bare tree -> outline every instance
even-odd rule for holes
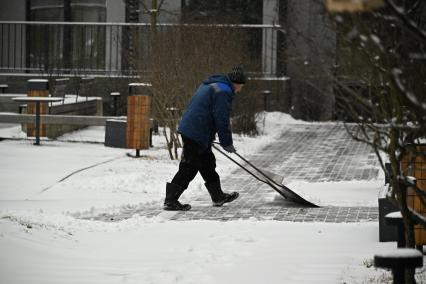
[[[137,72],[142,81],[151,83],[154,96],[153,101],[153,116],[164,129],[163,134],[166,140],[171,159],[178,159],[178,149],[181,145],[177,131],[178,123],[189,100],[196,88],[208,75],[228,72],[233,66],[242,64],[246,70],[254,72],[261,72],[261,57],[256,50],[261,50],[262,42],[257,42],[255,51],[253,48],[253,38],[261,39],[263,30],[259,28],[250,28],[229,24],[210,24],[201,19],[201,23],[183,24],[168,24],[158,23],[160,15],[167,14],[178,18],[177,12],[169,11],[170,5],[164,0],[125,0],[129,9],[135,13],[149,16],[149,24],[131,26],[127,31],[130,43],[127,48],[132,49],[124,54],[133,58],[125,58],[129,64],[135,62],[131,69]],[[244,90],[242,95],[245,99],[236,98],[238,105],[233,111],[232,125],[234,132],[252,135],[257,133],[256,126],[257,114],[261,109],[259,99],[258,82],[250,82],[250,89]],[[213,21],[228,23],[228,19],[216,15]]]
[[[390,189],[388,198],[396,204],[402,213],[406,234],[407,247],[415,247],[414,225],[419,224],[426,228],[426,217],[407,204],[413,191],[421,204],[426,207],[426,188],[416,183],[412,177],[420,159],[426,160],[426,148],[419,145],[426,142],[426,66],[424,62],[426,55],[425,19],[426,5],[425,1],[399,1],[398,5],[392,0],[386,0],[386,5],[383,9],[365,14],[340,15],[334,16],[340,33],[341,47],[345,47],[348,53],[340,59],[339,74],[335,77],[337,100],[337,106],[340,110],[340,118],[355,123],[355,128],[347,124],[347,129],[356,140],[366,143],[374,149],[382,168],[390,179]],[[414,283],[414,270],[406,276],[406,283]],[[386,159],[391,167],[385,167]],[[340,76],[343,74],[351,76]]]
[[[189,100],[199,83],[210,74],[219,73],[225,73],[231,69],[232,64],[251,61],[245,55],[242,35],[244,31],[235,28],[194,25],[181,25],[183,26],[161,27],[156,31],[155,37],[151,37],[151,48],[149,55],[145,54],[140,57],[140,62],[148,67],[148,77],[153,87],[154,95],[154,116],[159,120],[160,124],[167,127],[170,133],[164,133],[168,144],[171,158],[177,158],[177,148],[181,146],[176,131],[178,122]]]

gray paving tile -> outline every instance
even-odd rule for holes
[[[275,141],[260,151],[246,158],[258,167],[277,174],[276,178],[285,177],[286,183],[292,180],[329,181],[369,180],[378,177],[378,163],[375,155],[367,145],[352,140],[347,133],[343,125],[330,123],[322,124],[290,125],[283,129],[280,137]],[[169,212],[165,214],[160,205],[152,205],[135,210],[128,210],[114,215],[102,214],[95,216],[87,216],[82,218],[100,220],[110,222],[130,218],[136,214],[148,217],[162,216],[171,220],[185,221],[190,220],[211,220],[224,221],[255,218],[261,220],[273,220],[297,222],[329,222],[338,223],[345,222],[378,221],[378,207],[340,207],[302,208],[297,204],[278,198],[276,193],[266,185],[255,180],[242,170],[237,170],[231,175],[222,181],[224,191],[238,191],[241,195],[239,199],[220,208],[211,207],[211,202],[207,194],[201,195],[192,202],[193,209],[187,212]]]

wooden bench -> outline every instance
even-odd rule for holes
[[[68,89],[68,87],[70,80],[69,78],[59,78],[54,80],[54,89],[52,95],[55,97],[60,97],[64,99],[65,99],[65,96]]]
[[[387,225],[394,226],[397,228],[397,247],[399,248],[403,248],[406,246],[404,226],[402,216],[400,211],[397,211],[389,213],[385,216],[385,221]]]

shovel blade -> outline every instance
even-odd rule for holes
[[[290,200],[296,203],[304,205],[310,207],[320,207],[305,199],[295,192],[284,185],[283,186],[282,182],[285,178],[282,176],[266,170],[262,169],[261,172],[264,174],[256,173],[256,176],[267,184],[271,187],[282,196],[286,199]],[[266,175],[267,177],[264,176]]]

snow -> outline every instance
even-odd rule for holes
[[[46,79],[29,79],[28,82],[41,82],[46,83],[49,81]]]
[[[153,86],[149,83],[130,83],[129,86],[144,86],[148,87]]]
[[[6,283],[214,283],[311,283],[342,283],[346,278],[351,284],[355,273],[362,269],[362,262],[366,256],[370,256],[378,247],[376,237],[377,225],[372,223],[362,224],[312,224],[308,226],[298,223],[244,221],[224,222],[201,221],[181,222],[156,220],[152,221],[136,218],[118,230],[115,224],[103,224],[103,230],[88,231],[84,226],[78,230],[76,224],[60,227],[39,227],[35,225],[31,230],[8,221],[1,221],[3,235],[0,242],[1,252],[9,252],[12,247],[14,253],[2,253],[0,257],[2,280]]]
[[[64,99],[57,97],[27,97],[19,96],[11,99],[17,102],[56,102],[61,101]]]
[[[377,200],[380,190],[383,188],[384,184],[383,180],[376,179],[371,181],[360,181],[356,180],[352,181],[330,182],[320,182],[314,183],[297,180],[298,181],[292,181],[285,185],[305,199],[317,205],[322,206],[377,206]]]
[[[415,177],[411,176],[406,176],[406,181],[411,185],[416,185],[417,181],[417,179]]]
[[[269,81],[285,81],[290,80],[290,77],[282,76],[280,77],[248,77],[248,80],[252,80]]]
[[[396,211],[394,212],[393,212],[386,214],[387,215],[384,217],[389,218],[401,219],[402,217],[402,215],[400,211]]]
[[[178,161],[170,161],[163,136],[153,136],[154,148],[141,152],[142,158],[134,159],[125,155],[132,150],[103,147],[104,127],[94,127],[68,134],[55,141],[43,139],[40,146],[34,146],[31,140],[20,140],[24,136],[19,126],[3,125],[0,129],[0,137],[11,137],[16,139],[0,141],[0,282],[9,284],[22,283],[259,283],[384,283],[390,283],[390,273],[370,266],[375,253],[383,253],[395,247],[396,243],[378,243],[378,222],[340,223],[297,223],[251,219],[224,222],[204,220],[194,221],[169,221],[169,211],[152,218],[136,215],[124,221],[112,223],[75,218],[81,214],[103,212],[113,213],[123,208],[142,207],[146,205],[161,205],[164,198],[164,187],[177,170]],[[376,206],[378,180],[369,181],[327,182],[311,184],[301,181],[293,181],[289,186],[317,198],[322,203],[352,206]],[[307,123],[295,120],[283,113],[264,113],[260,125],[262,135],[258,137],[235,136],[235,146],[242,156],[254,153],[280,135],[278,129],[284,125]],[[206,193],[203,187],[203,180],[197,176],[183,197],[184,202]],[[237,167],[221,155],[217,155],[218,172],[223,178]],[[338,188],[345,188],[346,196],[338,194]],[[309,189],[316,188],[316,193]]]
[[[63,101],[59,102],[55,102],[51,104],[55,105],[70,104],[86,101],[103,100],[102,99],[101,97],[93,97],[79,96],[72,94],[67,94],[63,97]]]
[[[404,248],[400,248],[396,249],[384,252],[385,253],[380,253],[376,254],[377,257],[384,258],[415,258],[420,257],[422,256],[421,252],[416,249]]]

